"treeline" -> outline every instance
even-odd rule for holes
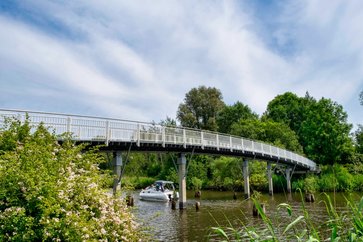
[[[344,174],[355,176],[363,160],[363,126],[359,125],[355,132],[351,133],[353,125],[348,123],[347,118],[348,116],[341,105],[328,98],[315,99],[307,93],[302,98],[290,92],[279,95],[268,103],[266,111],[259,117],[251,108],[239,101],[231,105],[225,104],[221,91],[216,88],[201,86],[188,91],[179,106],[176,115],[176,119],[168,117],[159,124],[173,126],[180,125],[186,127],[215,131],[230,134],[261,141],[302,154],[313,160],[322,167],[322,174],[315,179],[324,178],[324,174],[329,174],[335,169],[348,171]],[[242,189],[243,182],[240,159],[227,157],[216,157],[195,155],[189,165],[188,174],[188,183],[190,187],[201,187],[209,189]],[[157,179],[165,179],[177,181],[176,169],[173,163],[177,159],[173,155],[139,154],[133,154],[126,168],[126,175],[134,177],[151,177]],[[251,183],[254,188],[263,190],[267,187],[265,162],[256,161],[251,168]],[[283,189],[285,180],[278,176],[274,176],[275,187]],[[356,178],[361,181],[349,186],[341,185],[341,187],[360,190],[358,183],[363,185],[363,179]],[[295,183],[295,187],[300,187],[306,182],[303,176],[299,182]],[[358,98],[363,106],[363,91]],[[134,179],[133,183],[141,186],[142,182],[138,182]],[[327,182],[334,185],[340,179],[335,179],[335,183]],[[319,182],[315,181],[317,185],[325,182]],[[145,183],[151,181],[146,178]],[[334,165],[334,169],[329,168]]]

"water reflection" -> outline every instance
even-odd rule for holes
[[[233,192],[215,192],[203,191],[202,199],[194,200],[194,193],[188,193],[187,209],[183,210],[172,210],[170,203],[142,201],[138,200],[138,192],[134,193],[135,203],[134,213],[142,225],[145,230],[152,234],[152,238],[159,241],[202,241],[213,240],[214,235],[209,236],[211,227],[220,226],[227,226],[237,228],[244,226],[264,229],[265,225],[260,218],[256,218],[252,216],[252,209],[253,205],[252,201],[243,199],[243,194],[238,194],[238,200],[233,200]],[[263,195],[262,200],[266,205],[266,213],[269,217],[282,223],[290,221],[291,219],[285,210],[277,211],[277,206],[281,203],[288,203],[291,205],[293,212],[296,216],[303,214],[302,201],[300,194],[293,194],[289,196],[282,194],[274,194],[274,196]],[[305,203],[305,206],[314,222],[318,224],[326,221],[327,215],[324,201],[326,197],[322,194],[317,194],[315,203]],[[344,211],[346,208],[346,198],[347,194],[337,194],[333,200],[335,203],[338,211]],[[358,202],[362,194],[350,194],[351,198]],[[195,201],[200,201],[201,206],[199,211],[195,211]]]

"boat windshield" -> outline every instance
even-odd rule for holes
[[[157,191],[160,190],[162,191],[167,190],[173,191],[174,190],[174,186],[172,182],[168,182],[156,181],[158,182],[154,182],[156,183],[154,184]]]

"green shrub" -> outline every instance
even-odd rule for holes
[[[319,188],[317,181],[317,177],[315,176],[310,175],[305,178],[303,183],[304,191],[307,193],[315,193]]]
[[[0,157],[0,241],[90,241],[103,240],[114,241],[119,240],[138,241],[141,235],[134,220],[132,215],[122,201],[104,192],[106,187],[102,186],[106,174],[102,175],[97,165],[102,161],[102,157],[93,151],[84,151],[85,146],[76,146],[67,140],[60,146],[54,137],[42,125],[31,135],[28,122],[23,125],[16,121],[7,125],[5,130],[0,131],[0,142],[2,151]]]
[[[292,182],[292,189],[295,191],[301,190],[302,192],[304,189],[304,181],[303,179],[300,179],[296,180]]]
[[[331,192],[335,190],[337,190],[338,184],[338,182],[334,175],[335,174],[323,174],[318,181],[319,190],[325,192]]]
[[[354,175],[353,178],[353,190],[356,191],[363,191],[363,174],[356,174],[358,175]]]
[[[192,177],[191,182],[191,184],[194,190],[200,190],[202,187],[203,181],[200,179],[196,177]]]

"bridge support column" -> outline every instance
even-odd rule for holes
[[[179,208],[181,209],[185,209],[186,207],[186,158],[184,153],[180,153],[178,159],[178,163],[177,161],[179,168],[178,166],[179,184]]]
[[[269,160],[267,163],[267,171],[268,179],[269,191],[269,195],[271,195],[272,197],[273,193],[273,185],[272,174],[271,163]]]
[[[287,168],[286,171],[287,188],[287,192],[290,193],[291,193],[291,179],[292,175],[291,172],[291,168]]]
[[[114,197],[116,195],[118,183],[120,182],[121,175],[122,161],[122,153],[119,151],[113,153],[114,169],[114,178],[113,189],[113,193]]]
[[[243,161],[243,168],[244,184],[244,196],[246,199],[250,198],[250,194],[249,177],[248,161],[249,160],[245,159]]]

